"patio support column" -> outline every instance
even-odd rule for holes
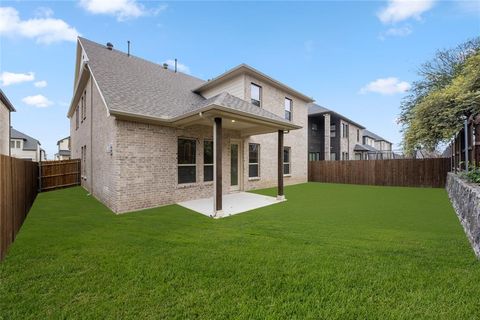
[[[282,130],[278,130],[278,188],[277,199],[280,200],[284,200],[284,190],[283,171],[283,160],[284,138],[284,131]]]
[[[221,216],[222,206],[222,118],[218,117],[214,119],[214,134],[213,132],[214,140],[214,191],[214,213],[216,217],[218,212]]]

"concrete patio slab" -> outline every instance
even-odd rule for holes
[[[222,212],[218,212],[214,217],[213,204],[213,197],[179,202],[178,205],[197,212],[209,217],[220,218],[229,216],[267,206],[285,201],[287,199],[278,199],[274,197],[267,196],[251,193],[241,192],[234,193],[223,195],[223,208]]]

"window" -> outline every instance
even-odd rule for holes
[[[17,149],[21,149],[21,141],[18,141],[17,139],[16,143],[16,147]]]
[[[258,177],[260,176],[259,171],[259,161],[260,145],[255,143],[250,143],[249,146],[249,177],[253,178]]]
[[[86,146],[82,146],[81,149],[81,174],[84,179],[86,178]]]
[[[15,148],[15,141],[10,141],[10,146],[11,150],[13,148]]]
[[[82,121],[86,119],[86,91],[84,91],[84,93],[82,97],[82,106],[83,110],[82,115],[83,113]]]
[[[84,115],[84,98],[83,94],[82,94],[80,102],[80,118],[82,123],[83,123]]]
[[[290,154],[291,156],[291,148],[289,147],[284,147],[283,158],[283,169],[284,175],[290,175],[291,173],[290,163],[291,159]]]
[[[259,107],[261,106],[261,87],[253,83],[251,83],[251,103]]]
[[[357,129],[357,142],[361,141],[360,140],[360,131],[361,130]]]
[[[204,181],[213,181],[213,141],[209,140],[204,140],[204,149],[203,153],[204,165]]]
[[[312,123],[311,130],[314,131],[318,131],[318,127],[317,123]]]
[[[349,125],[345,123],[342,123],[342,137],[344,138],[348,138],[349,130]]]
[[[349,153],[347,152],[342,152],[342,160],[349,160]]]
[[[287,98],[285,98],[285,119],[291,121],[292,119],[292,109],[293,103],[291,99]]]
[[[309,155],[309,161],[319,161],[320,159],[320,153],[318,152],[310,152]]]
[[[335,154],[334,152],[330,154],[330,160],[336,160],[336,152]]]
[[[77,105],[75,113],[76,120],[76,124],[75,129],[77,130],[79,127],[79,108]]]
[[[330,137],[332,138],[336,137],[336,125],[331,125],[330,128]]]
[[[187,183],[192,183],[196,182],[196,141],[192,139],[185,139],[179,138],[178,141],[178,184]]]

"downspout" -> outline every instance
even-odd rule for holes
[[[90,91],[91,98],[90,111],[90,122],[91,126],[90,127],[90,158],[91,188],[91,192],[90,192],[93,196],[94,192],[94,187],[93,160],[93,79],[90,75],[90,84],[91,82]]]
[[[9,111],[9,131],[8,144],[9,156],[11,156],[11,149],[10,145],[11,137],[11,127],[12,129],[11,122],[11,111]]]

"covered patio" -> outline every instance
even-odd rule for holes
[[[222,196],[222,206],[223,216],[213,215],[214,211],[214,204],[213,197],[206,198],[181,202],[177,204],[183,207],[195,211],[209,217],[220,218],[238,214],[285,201],[285,199],[245,192],[237,192],[223,195]]]
[[[175,122],[176,125],[183,128],[196,125],[213,126],[214,175],[213,179],[214,193],[212,198],[188,201],[179,204],[190,208],[203,214],[217,218],[246,211],[285,200],[284,191],[284,174],[283,170],[284,134],[292,130],[302,128],[262,108],[255,106],[227,93],[223,93],[206,100],[203,107],[185,116]],[[238,132],[242,138],[254,135],[270,133],[277,133],[277,198],[265,197],[261,199],[254,195],[243,193],[237,193],[236,196],[224,195],[222,183],[223,170],[222,147],[224,137],[223,133],[224,129]],[[237,201],[245,203],[235,203]]]

